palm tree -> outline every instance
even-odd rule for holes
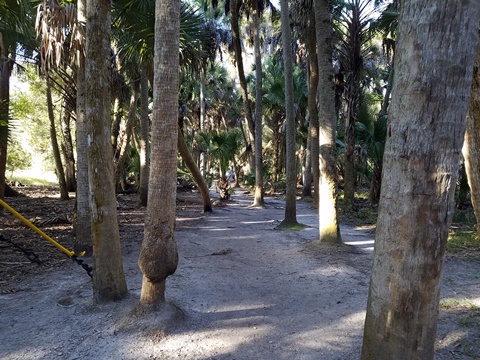
[[[285,217],[278,227],[283,228],[290,228],[297,225],[296,208],[296,167],[295,144],[295,129],[294,106],[294,97],[293,74],[292,65],[293,61],[292,54],[292,47],[289,10],[288,4],[286,0],[280,0],[281,10],[282,36],[285,81],[285,102],[286,124],[286,194]]]
[[[387,357],[391,359],[433,359],[434,355],[441,277],[448,231],[453,215],[455,187],[471,84],[473,67],[479,38],[478,23],[480,16],[480,2],[473,0],[459,2],[420,0],[403,0],[401,5],[396,52],[396,65],[389,116],[388,138],[385,150],[381,196],[377,226],[374,257],[365,324],[361,359],[378,359]],[[437,46],[445,43],[450,45],[446,47]]]
[[[368,50],[367,46],[369,39],[368,24],[369,26],[368,15],[366,9],[369,4],[368,0],[347,0],[342,11],[340,24],[337,28],[340,34],[341,42],[337,50],[340,55],[340,59],[346,78],[344,88],[344,117],[346,122],[345,131],[345,141],[346,147],[345,152],[344,175],[344,206],[347,211],[352,210],[354,205],[355,185],[356,181],[354,156],[355,144],[355,128],[356,114],[360,92],[360,82],[364,65],[363,66],[364,59]]]
[[[139,306],[147,308],[154,308],[165,301],[165,286],[166,278],[175,272],[178,262],[178,254],[174,234],[175,221],[176,193],[178,121],[179,51],[180,23],[180,2],[175,0],[167,1],[157,0],[155,10],[155,55],[154,99],[154,110],[152,122],[152,148],[147,211],[145,222],[145,231],[139,258],[139,265],[143,273],[142,287]]]
[[[26,0],[5,0],[0,3],[0,11],[2,15],[0,17],[0,199],[4,199],[5,185],[5,177],[7,153],[9,114],[10,90],[10,79],[18,51],[20,46],[21,52],[28,52],[35,48],[35,39],[31,25],[32,19],[32,3]],[[3,207],[0,212],[3,213]]]
[[[113,164],[113,154],[110,140],[111,136],[110,130],[111,116],[110,112],[111,96],[111,71],[110,67],[111,49],[110,44],[111,22],[111,0],[87,0],[86,13],[86,47],[85,74],[87,91],[85,97],[85,116],[88,132],[88,172],[90,196],[94,272],[93,277],[93,288],[95,301],[100,302],[117,300],[127,295],[127,289],[123,269],[120,239],[117,217]]]
[[[474,69],[474,73],[471,91],[471,95],[469,112],[466,121],[466,127],[465,140],[463,150],[463,154],[465,161],[465,168],[467,175],[470,188],[471,200],[477,224],[476,226],[477,230],[478,238],[480,238],[480,174],[478,170],[480,167],[480,106],[480,45],[478,48]]]
[[[316,0],[314,5],[315,15],[316,37],[318,55],[319,77],[319,85],[320,95],[318,101],[318,108],[320,128],[319,137],[319,183],[314,185],[318,187],[319,199],[319,237],[321,242],[335,243],[341,241],[338,218],[337,191],[336,142],[336,122],[335,97],[335,90],[333,81],[332,52],[333,31],[330,13],[330,0]]]

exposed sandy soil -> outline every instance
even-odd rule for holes
[[[298,231],[280,231],[274,229],[284,217],[284,200],[280,197],[266,198],[266,209],[251,208],[252,198],[241,189],[236,189],[230,201],[218,204],[212,214],[202,214],[198,193],[184,192],[179,194],[176,236],[180,258],[177,272],[168,280],[166,295],[168,303],[156,316],[143,317],[133,312],[140,293],[141,277],[137,262],[143,231],[143,208],[138,207],[137,195],[119,195],[119,218],[123,249],[124,267],[130,294],[127,299],[113,304],[93,305],[90,278],[82,268],[9,214],[0,219],[0,234],[37,254],[43,265],[32,263],[9,243],[0,240],[0,359],[269,359],[359,359],[373,249],[374,229],[342,225],[343,240],[350,245],[329,246],[317,244],[318,218],[310,203],[298,201],[297,219],[308,227]],[[436,359],[480,359],[480,263],[471,258],[448,255],[445,265],[442,292],[442,304],[438,329]],[[71,225],[65,215],[71,215],[75,200],[63,202],[50,190],[21,189],[28,197],[6,199],[9,204],[29,219],[35,219],[46,233],[71,250],[73,235]],[[56,216],[56,224],[41,223]]]

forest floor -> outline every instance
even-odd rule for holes
[[[129,293],[127,298],[116,303],[97,305],[92,302],[92,281],[83,269],[8,213],[0,219],[0,234],[12,242],[0,241],[0,359],[191,359],[195,360],[232,359],[276,360],[287,359],[358,359],[360,354],[375,230],[372,226],[357,227],[344,220],[341,227],[344,244],[332,246],[318,244],[318,217],[310,202],[298,201],[297,220],[307,227],[296,231],[281,231],[275,229],[284,216],[284,200],[281,196],[267,197],[265,209],[251,208],[252,198],[244,189],[237,188],[229,201],[218,202],[212,214],[202,214],[199,193],[184,191],[178,193],[176,236],[179,252],[178,270],[167,282],[166,297],[168,304],[154,315],[143,317],[134,312],[140,293],[142,276],[137,263],[143,232],[144,208],[138,206],[138,195],[118,195],[119,219],[123,250],[124,267]],[[435,359],[480,359],[480,263],[478,254],[447,255],[444,270]],[[57,193],[47,188],[19,188],[26,196],[6,199],[12,207],[37,224],[50,236],[70,250],[73,242],[71,218],[75,200],[60,201]],[[34,252],[43,264],[32,263],[12,243]]]

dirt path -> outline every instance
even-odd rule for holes
[[[359,359],[374,238],[373,230],[341,226],[345,243],[356,245],[328,246],[320,245],[314,241],[318,236],[318,218],[310,204],[299,201],[297,218],[307,228],[290,232],[274,230],[285,214],[283,200],[266,198],[266,209],[249,208],[252,198],[238,189],[226,206],[218,206],[210,216],[201,214],[198,207],[179,206],[176,234],[180,257],[178,271],[168,280],[166,297],[170,304],[156,317],[143,318],[131,315],[141,288],[141,274],[137,265],[139,246],[142,239],[143,213],[132,205],[130,200],[119,198],[124,261],[130,297],[118,303],[99,306],[91,304],[91,281],[81,268],[68,261],[61,270],[42,273],[0,287],[0,359],[268,359]],[[453,307],[444,306],[439,325],[437,359],[480,359],[480,343],[479,339],[478,309],[463,308],[467,298],[469,304],[480,306],[479,282],[480,264],[450,256],[446,262],[443,294]],[[474,322],[471,326],[460,325],[459,319],[467,314]]]

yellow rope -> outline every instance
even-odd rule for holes
[[[26,225],[43,237],[50,242],[56,247],[66,254],[70,257],[75,256],[82,256],[86,253],[85,252],[79,253],[81,254],[76,254],[73,252],[67,249],[54,240],[33,224],[19,213],[12,208],[6,203],[2,200],[0,198],[0,205],[1,205],[15,216]]]

